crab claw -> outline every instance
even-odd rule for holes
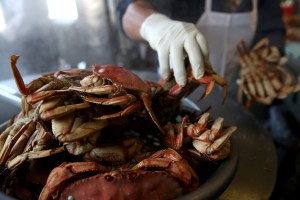
[[[198,137],[203,134],[206,130],[206,129],[210,114],[207,112],[206,112],[202,114],[198,121],[196,125],[192,124],[189,125],[186,130],[186,134],[191,137]]]
[[[235,126],[231,126],[227,128],[224,132],[220,133],[219,137],[213,141],[212,142],[208,142],[195,139],[193,141],[193,145],[197,151],[201,154],[203,154],[209,158],[214,160],[218,160],[222,159],[227,156],[226,153],[224,155],[224,151],[222,153],[222,150],[225,150],[226,149],[222,147],[228,145],[227,143],[231,143],[230,142],[229,138],[231,137],[232,133],[236,131],[237,127]],[[223,156],[220,157],[218,156],[215,156],[217,154],[216,153]],[[229,150],[228,154],[230,152]]]
[[[206,89],[205,95],[207,96],[211,91],[213,88],[215,83],[222,87],[223,99],[222,103],[224,103],[227,97],[227,81],[216,73],[216,72],[213,71],[211,67],[207,67],[209,68],[205,68],[205,74],[206,72],[207,76],[210,76],[212,80],[209,83]]]
[[[156,168],[163,169],[169,173],[173,176],[178,178],[182,181],[187,185],[189,185],[193,183],[192,179],[198,183],[199,179],[196,173],[186,160],[182,158],[182,156],[176,151],[170,148],[166,149],[163,149],[154,153],[153,155],[137,164],[133,169],[135,170],[137,169],[141,169],[145,168],[147,169]]]

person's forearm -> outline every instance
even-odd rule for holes
[[[128,37],[134,40],[142,40],[142,38],[139,31],[142,24],[147,17],[153,13],[158,12],[154,10],[154,8],[146,1],[142,0],[138,0],[130,4],[127,9],[123,16],[122,20],[123,28],[125,32]]]

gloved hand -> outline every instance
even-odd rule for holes
[[[200,79],[204,74],[204,69],[205,65],[209,64],[208,57],[208,47],[207,42],[203,35],[198,30],[194,24],[171,20],[166,16],[158,13],[154,13],[147,17],[141,26],[140,33],[143,38],[144,39],[149,42],[150,46],[157,51],[162,78],[167,79],[170,77],[170,66],[172,65],[176,82],[183,87],[186,83],[186,74],[184,62],[184,56],[187,54],[192,67],[193,74],[196,79]]]

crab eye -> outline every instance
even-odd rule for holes
[[[135,173],[130,173],[129,175],[130,179],[135,179],[137,176],[137,174]]]
[[[107,175],[103,178],[106,178],[104,179],[110,182],[113,181],[114,178],[110,175]]]
[[[76,199],[72,196],[70,194],[67,198],[67,200],[74,200]]]

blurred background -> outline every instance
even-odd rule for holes
[[[144,43],[133,42],[127,38],[118,29],[116,11],[116,7],[120,0],[25,0],[0,0],[0,64],[1,70],[0,77],[0,81],[12,78],[10,68],[9,59],[12,54],[16,54],[21,55],[17,65],[23,75],[42,73],[64,68],[90,66],[96,63],[101,65],[106,64],[112,64],[124,66],[134,69],[140,69],[157,72],[156,54]],[[300,0],[281,0],[284,17],[287,27],[287,43],[286,52],[291,57],[290,62],[296,62],[299,60],[300,50],[299,44],[300,36]],[[171,2],[168,0],[164,0],[165,5]]]
[[[116,7],[120,0],[18,0],[0,0],[0,96],[8,96],[7,91],[15,87],[15,83],[11,81],[12,75],[9,62],[11,54],[16,54],[20,56],[18,63],[18,67],[21,73],[29,81],[33,79],[27,75],[39,74],[64,69],[77,67],[82,68],[96,63],[101,65],[108,64],[113,64],[136,70],[144,70],[152,72],[157,72],[157,66],[156,52],[150,49],[146,43],[140,43],[129,40],[118,28],[118,22],[116,12]],[[287,28],[286,53],[289,58],[289,66],[296,72],[300,72],[300,0],[281,0],[282,9],[284,13],[284,20]],[[300,120],[300,113],[295,108],[300,108],[300,102],[299,98],[292,97],[286,100],[288,106],[293,114]],[[164,4],[170,3],[170,0],[165,0]]]
[[[157,69],[156,60],[150,58],[157,55],[144,43],[134,42],[130,40],[118,29],[116,11],[116,7],[120,0],[19,0],[0,0],[0,104],[0,124],[11,118],[13,114],[18,113],[20,109],[20,95],[14,81],[10,66],[10,56],[15,54],[20,56],[17,64],[18,68],[24,79],[26,84],[41,74],[62,69],[91,67],[94,64],[104,65],[107,64],[112,64],[136,70],[143,69],[154,73]]]
[[[140,58],[143,55],[146,48],[139,44],[130,42],[117,28],[115,10],[118,0],[55,0],[16,0],[12,1],[6,0],[0,0],[0,64],[1,70],[0,77],[0,81],[13,77],[10,70],[9,58],[13,54],[21,55],[17,65],[23,75],[53,71],[64,68],[89,66],[96,63],[101,65],[106,64],[114,64],[128,67],[129,68],[139,68],[145,60]],[[155,68],[148,67],[149,70],[155,70]]]

